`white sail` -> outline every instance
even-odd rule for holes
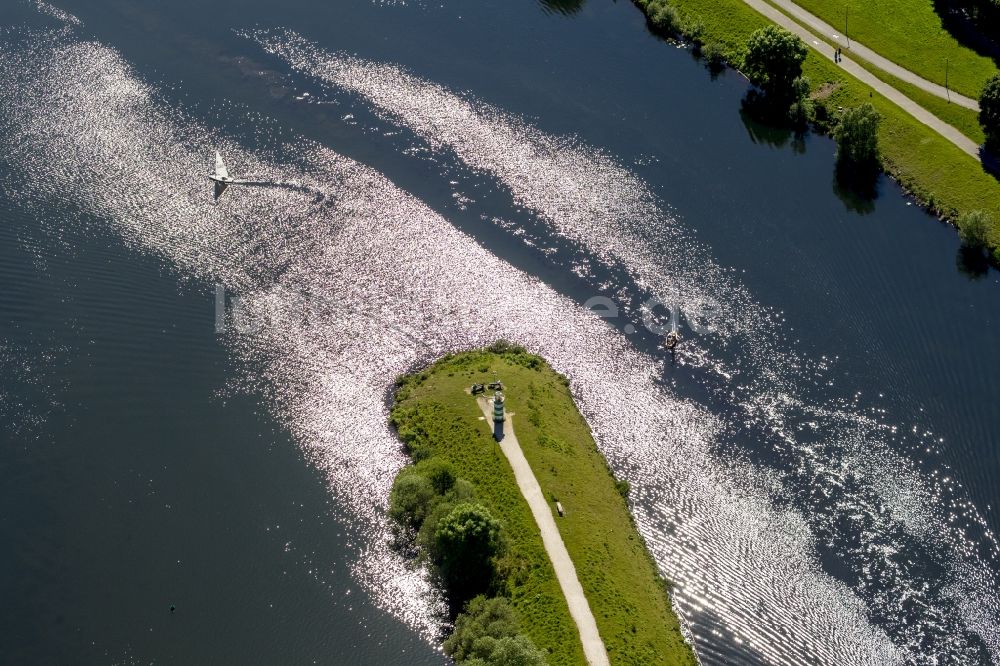
[[[220,153],[217,150],[216,155],[215,176],[219,178],[228,178],[228,171],[224,163]]]

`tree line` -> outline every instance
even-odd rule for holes
[[[773,121],[803,123],[813,119],[815,110],[809,98],[809,80],[802,77],[802,65],[808,53],[807,46],[799,37],[776,25],[771,25],[754,32],[748,40],[742,70],[761,93],[750,99],[750,103]],[[832,133],[837,145],[837,177],[855,187],[864,188],[877,176],[880,166],[880,155],[878,134],[881,116],[871,103],[843,110],[835,120]],[[988,253],[993,245],[992,258],[1000,262],[1000,250],[990,238],[997,225],[987,211],[973,210],[962,215],[956,222],[963,245],[974,253]],[[984,152],[1000,155],[1000,74],[996,74],[986,83],[979,99],[980,107],[979,120],[985,135]]]
[[[464,608],[455,619],[454,630],[444,643],[445,652],[458,664],[465,666],[545,666],[546,656],[520,629],[516,612],[504,596],[490,596],[497,586],[497,562],[506,549],[506,536],[503,524],[476,497],[475,488],[470,482],[456,476],[451,466],[419,443],[419,437],[403,428],[399,432],[416,464],[401,470],[394,481],[390,496],[389,514],[399,528],[398,537],[417,548],[418,557],[427,561],[441,582],[452,605]]]

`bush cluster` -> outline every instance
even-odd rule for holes
[[[529,352],[523,346],[514,344],[504,340],[500,340],[488,347],[487,351],[498,355],[512,363],[534,370],[539,370],[547,367],[547,364],[542,357]]]
[[[438,457],[429,456],[402,470],[395,479],[390,495],[389,516],[414,539],[422,555],[426,556],[439,572],[451,601],[456,604],[471,598],[464,611],[457,616],[453,634],[445,641],[445,650],[457,663],[466,666],[545,666],[545,655],[524,635],[519,633],[517,619],[507,600],[501,597],[488,598],[482,595],[493,585],[496,574],[496,559],[504,550],[503,526],[485,506],[476,501],[474,487],[467,481],[457,477],[449,464]]]
[[[699,21],[685,14],[675,7],[667,0],[635,0],[646,15],[649,25],[654,32],[663,36],[684,38],[700,45],[704,31],[704,25]]]
[[[467,666],[542,666],[546,663],[545,656],[526,636],[520,633],[515,611],[503,597],[489,598],[478,596],[470,601],[463,612],[456,619],[454,632],[444,643],[445,652],[458,663]]]
[[[397,523],[410,531],[421,550],[438,569],[454,599],[467,599],[489,588],[495,574],[494,558],[501,553],[503,542],[501,523],[492,516],[487,508],[476,502],[473,484],[456,477],[450,465],[439,458],[429,457],[401,471],[396,477],[390,495],[389,514]]]

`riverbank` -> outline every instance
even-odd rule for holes
[[[956,224],[962,214],[982,209],[992,216],[994,223],[988,234],[988,243],[996,258],[1000,253],[1000,183],[975,159],[862,82],[846,74],[836,65],[820,55],[815,49],[829,47],[823,41],[818,46],[812,43],[803,67],[803,75],[809,78],[813,91],[824,88],[826,95],[822,103],[830,112],[867,103],[873,104],[882,116],[879,134],[882,168],[933,213]],[[706,45],[706,51],[720,55],[735,67],[739,67],[747,39],[756,30],[770,24],[769,20],[751,8],[742,0],[633,0],[650,20],[650,27],[656,32],[654,17],[665,2],[677,12],[686,26],[696,26],[696,39]],[[958,112],[967,127],[965,115]]]
[[[538,357],[505,345],[446,357],[426,369],[399,379],[392,420],[414,459],[440,458],[474,486],[476,498],[504,523],[508,544],[498,568],[497,593],[507,597],[520,618],[521,630],[548,655],[549,664],[579,664],[585,662],[579,637],[529,507],[519,490],[510,466],[484,424],[478,403],[467,393],[470,385],[499,377],[505,386],[507,410],[516,415],[520,446],[554,512],[556,499],[565,507],[565,517],[554,517],[593,613],[612,664],[695,664],[695,659],[681,632],[679,621],[671,608],[668,591],[631,520],[624,496],[625,484],[617,483],[596,446],[586,423],[577,410],[563,378]]]

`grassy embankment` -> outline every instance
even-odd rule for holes
[[[474,483],[477,499],[503,521],[509,544],[500,571],[504,577],[501,593],[509,597],[520,618],[521,628],[537,646],[549,650],[549,664],[585,664],[579,637],[529,509],[517,487],[512,470],[495,442],[476,402],[467,392],[471,383],[492,381],[495,375],[502,380],[519,441],[545,495],[563,502],[567,516],[555,518],[596,620],[612,664],[695,664],[693,654],[682,637],[678,620],[670,605],[667,589],[632,522],[625,502],[564,382],[543,360],[518,349],[495,345],[494,351],[475,351],[446,357],[427,369],[400,379],[392,419],[407,445],[448,461],[458,476]]]
[[[980,146],[986,139],[978,120],[978,112],[955,104],[923,90],[911,84],[891,75],[863,60],[855,58],[858,63],[881,80],[895,88],[927,110],[939,118],[957,129]]]
[[[845,9],[849,9],[848,23],[849,36],[888,59],[932,82],[945,85],[947,59],[947,83],[951,89],[976,99],[987,79],[997,72],[997,66],[992,60],[963,45],[944,27],[930,0],[895,0],[891,3],[866,0],[841,0],[837,2],[826,0],[794,0],[799,5],[841,31],[845,26]]]
[[[923,90],[888,73],[854,54],[848,52],[847,55],[872,74],[884,82],[894,87],[942,120],[959,130],[977,144],[982,144],[985,139],[976,111],[955,104]],[[829,36],[813,31],[816,36],[826,42],[832,50],[838,46]],[[990,75],[992,71],[985,71],[983,82]],[[781,7],[771,2],[777,10],[784,11]],[[806,8],[806,3],[799,0],[798,4]],[[970,51],[973,56],[980,58],[975,53]],[[970,95],[974,98],[978,96],[978,90],[976,95]],[[992,66],[992,61],[986,60]],[[788,15],[794,20],[794,16]]]
[[[993,217],[993,225],[988,234],[989,246],[996,251],[1000,244],[1000,182],[984,171],[980,163],[864,84],[845,74],[835,65],[811,49],[802,69],[815,91],[825,83],[835,84],[835,88],[823,102],[832,111],[871,102],[882,115],[879,136],[882,167],[923,204],[942,217],[956,222],[961,214],[983,209]],[[700,26],[700,40],[739,68],[747,40],[754,31],[769,24],[768,20],[739,0],[633,0],[649,15],[665,2],[678,11],[686,24]],[[968,118],[956,124],[968,124]]]

